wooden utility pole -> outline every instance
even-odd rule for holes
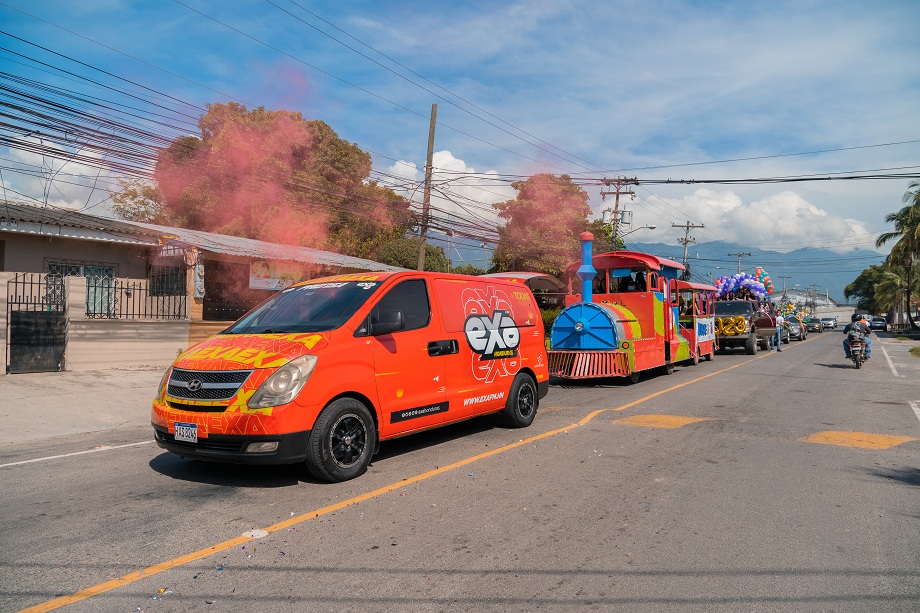
[[[786,279],[789,279],[793,277],[790,275],[779,275],[779,277],[783,279],[783,291],[782,298],[786,300]]]
[[[420,238],[420,245],[417,270],[424,271],[425,267],[425,260],[427,237],[429,221],[430,198],[433,164],[433,153],[437,111],[437,104],[432,104],[425,172],[425,179],[422,216]]]
[[[696,228],[705,228],[705,225],[693,225],[688,221],[684,224],[676,224],[672,223],[672,227],[683,228],[685,229],[685,237],[681,239],[679,237],[678,242],[684,246],[683,263],[685,269],[681,276],[683,280],[689,280],[690,274],[688,260],[688,248],[690,243],[696,243],[695,239],[689,235],[690,230]]]
[[[616,251],[620,249],[618,242],[618,235],[620,220],[620,216],[619,199],[620,195],[629,195],[634,197],[635,193],[627,189],[622,191],[623,187],[631,184],[638,185],[637,178],[628,179],[624,177],[618,177],[615,179],[602,179],[603,185],[608,187],[613,186],[615,187],[614,191],[606,191],[602,188],[600,193],[603,201],[609,195],[615,195],[615,201],[612,220],[608,223],[612,223],[612,250]]]
[[[741,257],[746,256],[751,256],[752,254],[748,252],[749,253],[729,253],[728,255],[732,257],[737,257],[738,259],[738,272],[740,275],[741,271]]]

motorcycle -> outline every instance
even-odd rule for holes
[[[863,363],[867,362],[867,358],[865,354],[865,343],[864,336],[859,333],[854,334],[852,331],[848,337],[848,343],[850,352],[850,356],[854,363],[856,368],[860,369]]]

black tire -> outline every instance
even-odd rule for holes
[[[701,355],[700,350],[698,347],[689,361],[691,365],[696,366],[694,365],[698,365],[701,360]]]
[[[308,444],[306,463],[308,471],[316,478],[330,482],[339,482],[352,479],[364,473],[369,465],[376,443],[376,429],[371,413],[363,403],[351,398],[342,398],[333,402],[324,409],[315,423]]]
[[[705,354],[704,358],[705,358],[706,361],[711,361],[714,359],[715,353],[718,351],[714,349],[709,353]]]
[[[748,338],[745,343],[745,350],[748,355],[755,355],[757,351],[757,340],[753,332]]]
[[[536,415],[539,403],[539,397],[535,381],[529,374],[519,373],[513,381],[505,407],[501,412],[501,418],[505,425],[516,428],[522,428],[531,425]]]
[[[635,385],[642,378],[642,374],[637,370],[636,372],[632,372],[627,375],[626,378],[631,385]]]
[[[862,360],[857,358],[858,359],[854,360],[856,368],[859,369],[860,369],[862,364]]]
[[[675,367],[673,362],[666,362],[661,368],[661,372],[665,375],[671,375],[674,373]]]

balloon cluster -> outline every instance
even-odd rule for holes
[[[771,280],[769,276],[766,272],[762,267],[757,267],[755,270],[754,278],[763,285],[769,295],[774,292],[774,287]]]
[[[798,311],[797,307],[790,301],[789,302],[781,303],[777,306],[777,310],[786,320],[795,319],[801,322],[806,314]]]
[[[748,293],[757,298],[765,298],[772,290],[768,291],[763,283],[747,273],[739,273],[734,275],[721,277],[714,282],[718,290],[717,296],[725,299],[729,294],[736,293]]]

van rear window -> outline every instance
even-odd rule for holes
[[[255,334],[317,332],[335,329],[343,325],[376,291],[380,283],[368,281],[336,281],[324,283],[314,283],[290,288],[278,293],[225,330],[222,334]]]

